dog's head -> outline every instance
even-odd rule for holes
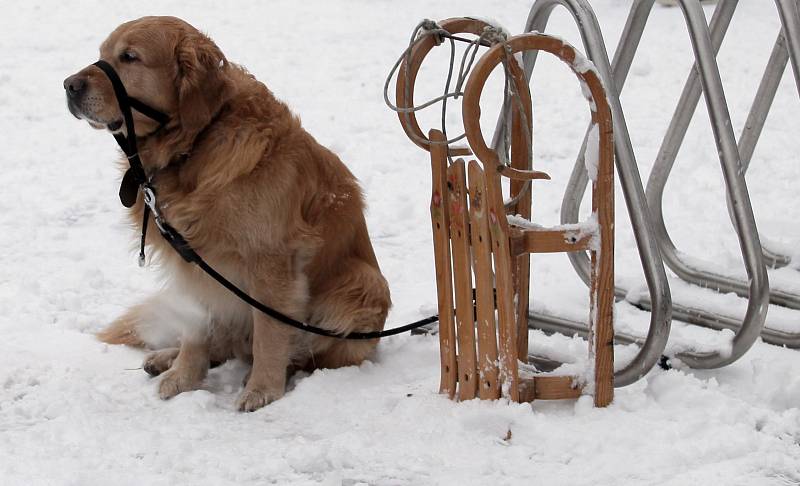
[[[224,69],[228,66],[225,57],[213,41],[189,24],[174,17],[145,17],[122,24],[100,46],[100,58],[110,64],[117,72],[130,97],[134,98],[167,115],[184,130],[194,132],[207,125],[219,109],[223,99],[221,93],[225,87]],[[69,110],[77,118],[86,120],[94,128],[125,132],[123,118],[111,82],[100,68],[90,65],[63,81]],[[144,136],[158,129],[158,123],[134,110],[133,117],[137,136]]]

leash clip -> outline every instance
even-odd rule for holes
[[[155,215],[157,213],[156,204],[156,199],[155,192],[149,184],[142,184],[142,190],[145,204],[152,210]]]
[[[142,191],[144,199],[144,202],[153,214],[153,218],[157,226],[161,233],[167,232],[166,228],[165,228],[162,216],[158,209],[155,192],[151,185],[146,183],[142,185]]]

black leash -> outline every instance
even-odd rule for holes
[[[139,258],[139,265],[143,267],[145,258],[144,249],[149,216],[151,212],[161,235],[186,262],[194,264],[244,302],[276,320],[296,329],[327,337],[357,340],[375,339],[400,334],[438,321],[438,315],[431,316],[400,327],[382,331],[358,332],[343,334],[310,325],[292,318],[258,301],[220,274],[206,262],[199,255],[176,229],[169,225],[160,212],[157,203],[155,190],[143,167],[138,151],[131,108],[160,123],[159,129],[169,121],[169,116],[128,95],[123,83],[112,66],[104,61],[100,60],[93,64],[104,72],[111,82],[122,113],[128,136],[117,133],[112,134],[127,158],[130,166],[123,177],[119,193],[122,204],[128,208],[134,206],[140,189],[143,194],[145,204]]]

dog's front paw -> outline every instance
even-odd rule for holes
[[[159,387],[159,395],[161,399],[169,399],[183,392],[190,391],[197,389],[202,382],[202,378],[199,379],[190,373],[183,372],[179,369],[171,369],[163,373]]]
[[[147,355],[142,365],[145,372],[154,377],[159,375],[170,369],[170,368],[180,352],[178,348],[168,348],[152,352]]]
[[[278,391],[261,389],[250,389],[246,388],[239,397],[237,401],[237,404],[239,411],[250,412],[257,410],[282,397],[284,393],[283,390]]]

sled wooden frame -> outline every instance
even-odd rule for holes
[[[431,212],[440,321],[441,379],[440,392],[461,400],[506,398],[516,401],[576,398],[585,393],[594,395],[595,406],[607,406],[613,398],[614,212],[614,155],[611,111],[597,73],[576,62],[576,50],[561,40],[541,34],[523,34],[493,47],[480,58],[466,84],[462,110],[464,127],[470,148],[449,148],[441,131],[431,129],[427,145],[414,142],[430,151],[432,174]],[[531,191],[524,182],[550,177],[532,169],[530,161],[532,111],[530,93],[524,73],[512,54],[536,49],[552,53],[566,63],[592,95],[592,122],[599,126],[597,178],[593,185],[592,209],[597,219],[597,230],[590,234],[573,229],[535,227],[514,219],[521,224],[509,224],[501,188],[502,177],[509,178],[512,199],[520,196],[511,211],[521,218],[531,221]],[[589,362],[592,373],[580,377],[527,372],[529,279],[529,253],[590,251],[591,259]],[[511,165],[504,165],[496,152],[488,148],[480,128],[480,96],[490,72],[504,59],[521,103],[511,103]],[[403,66],[398,76],[397,97],[399,107],[413,107],[413,82],[424,57],[435,44],[432,38],[421,41],[410,54],[410,87],[405,87]],[[469,32],[478,35],[486,24],[476,19],[449,19],[439,24],[452,33]],[[422,134],[414,116],[399,115],[406,133]],[[450,155],[475,155],[480,162],[459,159],[448,168],[448,150]]]

